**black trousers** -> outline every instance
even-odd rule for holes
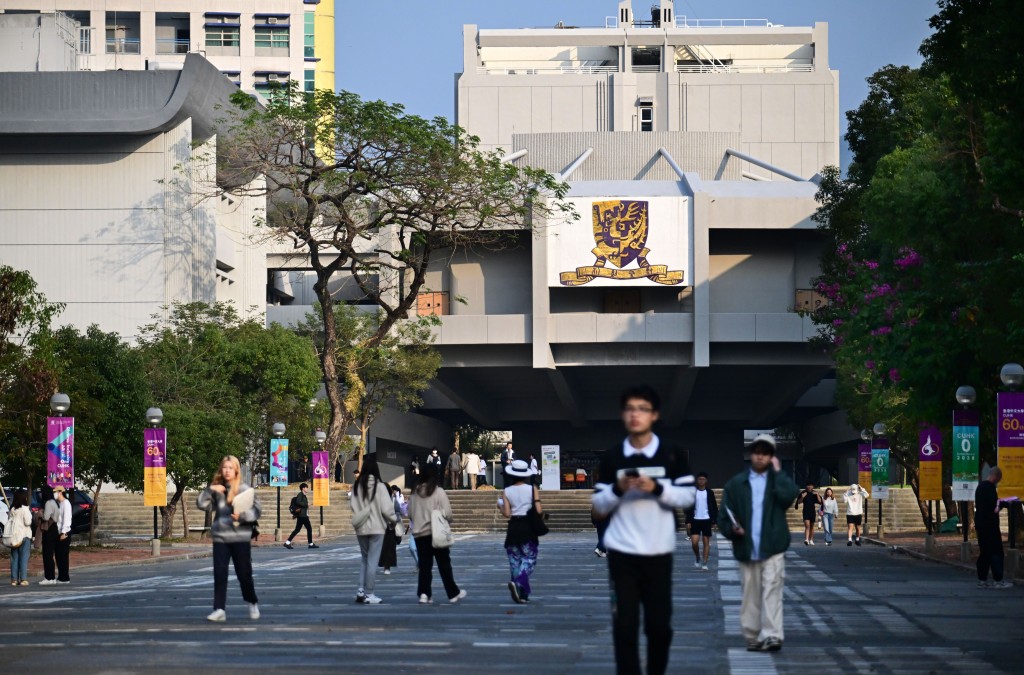
[[[1002,537],[997,525],[995,528],[978,529],[979,556],[977,562],[977,573],[979,581],[986,581],[990,567],[994,581],[1002,581],[1004,574],[1004,554],[1002,546]]]
[[[56,577],[56,549],[59,535],[56,526],[51,524],[49,528],[42,533],[42,559],[44,571],[44,579],[53,581]]]
[[[432,538],[430,534],[415,538],[419,561],[417,595],[427,595],[429,599],[432,595],[432,590],[433,563],[436,558],[439,573],[448,598],[453,598],[459,594],[460,590],[454,579],[449,548],[435,549],[432,544]]]
[[[303,527],[306,527],[308,543],[312,545],[313,541],[312,529],[310,521],[307,514],[307,516],[300,516],[296,518],[296,524],[294,529],[287,539],[290,542],[298,535]]]
[[[644,631],[647,638],[647,672],[652,675],[660,675],[666,672],[673,632],[671,626],[672,600],[672,555],[641,556],[622,553],[610,550],[608,556],[613,622],[613,637],[618,675],[638,675],[642,674],[639,653],[640,606],[644,608]]]
[[[58,536],[55,546],[55,555],[57,571],[57,581],[70,581],[69,572],[69,562],[70,546],[71,542],[69,533],[62,541]],[[50,527],[56,529],[55,525]]]
[[[258,602],[254,587],[251,557],[251,546],[250,542],[232,543],[213,543],[214,595],[214,609],[225,609],[226,605],[228,561],[232,561],[241,589],[243,598],[246,602],[252,604]]]

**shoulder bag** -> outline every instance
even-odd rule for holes
[[[439,509],[431,510],[431,529],[432,547],[436,549],[451,548],[453,541],[453,537],[450,524]]]
[[[528,521],[533,529],[536,536],[539,537],[546,535],[550,530],[545,521],[546,514],[542,514],[537,511],[535,505],[537,500],[535,500],[526,514]]]

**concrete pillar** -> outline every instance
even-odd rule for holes
[[[961,553],[960,558],[961,562],[965,563],[969,563],[973,561],[974,557],[972,551],[971,543],[969,541],[961,542]]]
[[[935,535],[925,535],[925,553],[928,555],[934,555],[937,551]]]
[[[1004,563],[1004,578],[1011,581],[1017,577],[1020,563],[1019,549],[1011,549],[1006,552]]]
[[[161,540],[155,537],[152,541],[152,557],[159,557],[161,554]]]

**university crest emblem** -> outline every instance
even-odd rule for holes
[[[592,208],[593,237],[597,246],[591,251],[597,258],[592,266],[578,267],[575,272],[564,272],[559,275],[560,283],[567,286],[578,286],[588,283],[596,277],[625,280],[647,278],[656,283],[667,285],[677,285],[683,282],[683,271],[669,271],[665,265],[650,265],[646,257],[650,251],[646,246],[649,229],[649,205],[647,201],[629,200],[594,201]],[[628,269],[623,269],[635,260],[639,267]],[[617,270],[604,267],[610,262]]]

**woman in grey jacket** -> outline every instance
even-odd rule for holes
[[[197,500],[197,508],[212,513],[211,538],[213,542],[214,594],[214,610],[206,619],[210,621],[223,622],[226,618],[227,571],[229,558],[232,562],[242,591],[243,598],[249,605],[250,619],[256,620],[261,616],[254,587],[251,557],[251,541],[253,534],[253,525],[261,514],[261,506],[254,496],[251,508],[239,513],[234,512],[233,502],[238,495],[252,488],[241,481],[241,469],[239,460],[234,456],[223,457],[219,468],[209,487],[202,491]]]
[[[352,523],[356,533],[361,555],[359,587],[355,600],[361,604],[379,604],[383,600],[374,594],[376,572],[381,553],[386,526],[398,522],[388,485],[382,481],[375,455],[366,455],[363,460],[358,479],[354,483],[350,498],[353,517]]]

